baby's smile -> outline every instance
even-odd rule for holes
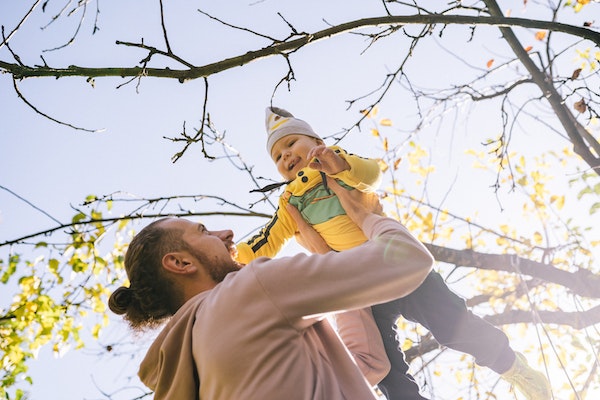
[[[300,163],[301,160],[300,157],[296,157],[296,158],[292,160],[288,166],[288,171],[292,171],[295,166]]]

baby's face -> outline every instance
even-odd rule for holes
[[[286,180],[291,180],[295,178],[298,171],[307,166],[310,160],[307,159],[308,152],[320,143],[318,139],[300,134],[294,134],[283,137],[274,144],[271,152],[271,156],[276,165],[279,172]]]

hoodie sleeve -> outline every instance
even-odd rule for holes
[[[387,356],[381,335],[375,322],[370,307],[365,309],[355,310],[337,314],[334,315],[338,333],[345,345],[347,347],[362,373],[372,386],[377,385],[388,373],[390,369],[390,362]]]
[[[290,322],[300,329],[312,324],[317,316],[321,316],[325,313],[359,309],[405,296],[417,288],[423,281],[432,268],[433,258],[426,248],[398,221],[373,214],[366,218],[362,227],[365,234],[370,240],[364,244],[338,253],[330,252],[326,254],[309,256],[304,254],[271,260],[264,258],[258,259],[245,268],[251,267],[267,294]]]

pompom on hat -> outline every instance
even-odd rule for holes
[[[303,120],[296,118],[289,112],[283,109],[275,107],[266,107],[266,114],[265,123],[268,136],[267,145],[267,150],[270,156],[274,144],[280,139],[286,136],[294,134],[300,134],[319,139],[321,139],[319,135],[315,133],[311,126]]]

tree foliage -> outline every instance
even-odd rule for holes
[[[383,43],[399,50],[400,57],[380,79],[380,85],[345,102],[353,118],[350,126],[325,139],[343,145],[355,138],[366,147],[376,147],[386,179],[380,193],[388,213],[404,222],[431,250],[449,283],[461,287],[475,311],[506,331],[512,339],[526,338],[524,351],[559,384],[553,387],[555,398],[585,398],[586,392],[600,389],[598,349],[600,313],[600,281],[598,219],[600,208],[600,144],[598,140],[600,34],[592,16],[598,5],[585,0],[532,5],[525,1],[514,6],[535,8],[536,18],[515,18],[492,0],[434,6],[424,2],[375,1],[379,15],[335,23],[323,22],[318,29],[307,33],[291,22],[294,16],[273,13],[273,18],[284,23],[286,31],[278,36],[259,32],[253,25],[241,26],[198,9],[198,19],[234,31],[240,31],[252,38],[240,54],[205,64],[195,63],[192,51],[175,52],[169,5],[158,2],[162,36],[158,42],[117,40],[114,46],[145,56],[134,68],[126,63],[106,67],[79,64],[76,58],[67,66],[51,66],[41,54],[42,65],[26,62],[11,42],[34,13],[52,13],[57,4],[35,1],[21,19],[2,27],[0,70],[13,81],[14,95],[39,116],[74,129],[92,131],[45,113],[42,106],[19,89],[25,79],[80,77],[93,86],[97,78],[122,77],[121,86],[140,86],[149,79],[164,78],[180,81],[202,80],[205,89],[198,129],[186,129],[165,139],[181,147],[171,157],[177,163],[193,148],[200,148],[205,158],[245,177],[257,189],[265,184],[218,124],[211,120],[210,80],[226,71],[272,57],[283,58],[287,69],[273,89],[273,95],[296,88],[295,64],[315,43],[334,39],[335,35],[353,35],[366,42],[364,54]],[[54,227],[1,241],[0,281],[13,292],[12,300],[0,307],[0,396],[17,399],[26,395],[19,378],[31,382],[27,367],[42,346],[49,346],[57,353],[87,346],[79,334],[84,324],[92,327],[92,337],[98,338],[108,323],[105,303],[110,290],[124,282],[123,252],[140,222],[166,215],[203,217],[218,216],[269,218],[277,193],[276,189],[261,196],[233,199],[208,193],[133,199],[120,193],[91,195],[75,208],[71,221],[55,220]],[[462,149],[472,164],[463,168],[488,178],[492,187],[471,187],[460,202],[449,207],[432,190],[438,172],[434,158],[442,151],[428,133],[433,130],[452,137],[458,120],[484,110],[501,122],[499,131],[478,133],[479,147]],[[422,327],[399,321],[405,336],[404,348],[418,379],[436,394],[437,376],[450,376],[457,397],[482,396],[494,389],[493,379],[466,356],[450,368],[434,362],[447,354]],[[101,28],[99,2],[87,1],[56,8],[49,25],[76,20],[75,34],[62,45],[48,50],[65,51],[80,38],[86,19],[93,15],[93,33]],[[501,50],[478,55],[478,66],[457,50],[474,43],[482,30],[498,32],[497,41],[507,45]],[[493,191],[499,209],[520,210],[520,215],[483,217],[475,200],[481,191]],[[424,62],[451,76],[448,87],[423,84],[416,72]],[[413,99],[415,112],[406,121],[395,105],[398,92]],[[465,71],[444,71],[444,60],[458,60]],[[537,148],[520,145],[534,128]],[[435,60],[419,51],[438,45]],[[572,171],[566,183],[560,172]],[[558,138],[546,145],[544,137]],[[462,40],[451,38],[460,31]]]

